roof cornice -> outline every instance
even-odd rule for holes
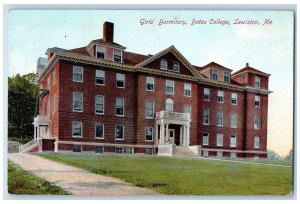
[[[264,76],[268,77],[272,75],[270,74],[265,73],[249,70],[245,70],[247,71],[243,71],[239,73],[234,73],[231,75],[232,77],[240,75],[246,73],[251,73]]]

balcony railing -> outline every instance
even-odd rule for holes
[[[36,115],[38,116],[34,118],[34,123],[43,124],[48,124],[49,122],[49,117],[48,116],[44,116]]]
[[[167,119],[184,120],[190,120],[190,115],[189,113],[185,113],[171,112],[163,110],[164,111],[156,112],[156,119]]]

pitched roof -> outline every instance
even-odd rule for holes
[[[201,68],[201,70],[205,70],[204,69],[213,65],[215,65],[223,68],[228,70],[232,71],[232,70],[219,64],[215,62],[211,62],[207,64]]]
[[[84,55],[89,56],[90,56],[90,55],[86,49],[86,47],[81,47],[79,48],[67,50],[64,52],[70,52]]]
[[[50,52],[60,52],[65,51],[65,49],[57,47],[52,47],[54,48],[48,48],[45,54],[47,55],[49,51]]]
[[[89,45],[85,47],[89,47],[91,44],[96,43],[105,44],[113,46],[118,47],[125,49],[125,47],[117,43],[113,42],[107,42],[102,39],[94,39],[96,40],[92,40],[89,44]]]
[[[234,76],[240,74],[244,72],[249,72],[254,73],[259,75],[268,76],[269,78],[270,74],[260,71],[252,67],[248,66],[245,67],[232,74],[232,76]]]
[[[124,63],[130,65],[136,65],[142,62],[143,61],[147,60],[150,56],[148,56],[140,54],[124,51]]]

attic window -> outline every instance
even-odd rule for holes
[[[179,72],[180,66],[178,62],[174,62],[173,65],[173,71],[178,72]]]
[[[255,88],[260,88],[260,78],[256,76],[255,77]]]
[[[225,83],[229,83],[230,81],[230,73],[228,72],[224,72],[224,81]]]
[[[167,69],[167,61],[163,59],[160,61],[160,69],[168,70]]]
[[[114,50],[114,61],[120,63],[122,62],[121,51],[119,50]]]
[[[97,46],[96,53],[96,58],[103,59],[105,59],[105,49],[106,48]]]
[[[212,79],[214,80],[218,80],[218,70],[216,69],[212,69]]]

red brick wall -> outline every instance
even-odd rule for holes
[[[232,78],[236,81],[242,84],[249,85],[247,86],[255,87],[255,76],[259,77],[260,79],[260,85],[262,89],[268,89],[268,77],[254,74],[252,73],[244,73],[237,75],[233,77]]]

